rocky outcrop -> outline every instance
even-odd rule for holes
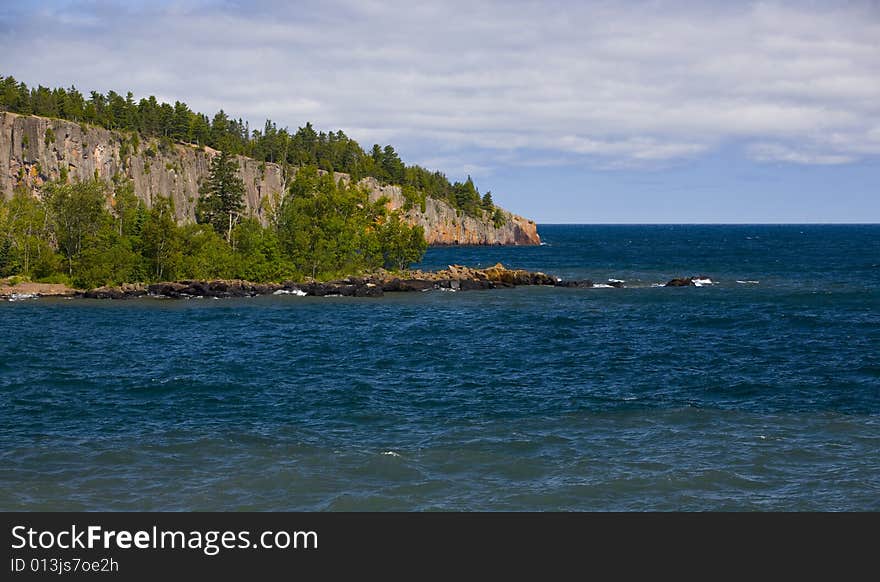
[[[152,139],[145,140],[131,133],[112,131],[99,127],[62,120],[0,112],[0,196],[9,198],[17,186],[23,186],[37,193],[46,181],[62,178],[85,180],[96,178],[109,182],[117,175],[132,179],[136,194],[149,206],[160,196],[170,196],[174,202],[177,220],[181,223],[194,220],[195,208],[199,195],[199,184],[208,174],[211,159],[217,152],[209,148]],[[506,222],[496,228],[487,212],[480,218],[462,214],[443,201],[427,198],[424,212],[419,208],[410,208],[405,214],[410,223],[423,225],[428,244],[531,245],[540,243],[535,222],[506,212]],[[295,174],[295,169],[286,170],[278,165],[238,156],[240,175],[246,187],[246,208],[248,213],[265,223],[272,209],[285,193],[288,180]],[[399,187],[384,185],[368,177],[362,181],[374,200],[387,196],[391,209],[403,208],[406,202]],[[338,174],[339,179],[348,179],[346,174]]]
[[[485,211],[480,219],[461,213],[442,200],[428,198],[423,209],[414,207],[405,213],[410,224],[420,225],[424,228],[429,245],[536,245],[541,243],[535,222],[514,214],[505,212],[506,221],[497,227],[493,224],[491,214]],[[390,208],[396,209],[405,207],[406,201],[399,186],[381,184],[373,178],[366,178],[361,182],[369,189],[372,200],[376,200],[383,196],[388,198]]]
[[[389,292],[458,291],[483,290],[521,286],[543,286],[588,288],[593,287],[592,281],[576,281],[564,282],[555,276],[518,269],[508,269],[499,263],[492,267],[477,269],[451,264],[447,269],[431,272],[418,270],[395,273],[383,271],[363,276],[324,282],[317,281],[272,283],[256,283],[240,280],[188,280],[155,283],[150,285],[138,284],[124,285],[120,287],[104,287],[77,293],[81,297],[97,299],[126,299],[146,296],[169,298],[216,298],[249,297],[264,295],[290,295],[309,296],[380,297]]]

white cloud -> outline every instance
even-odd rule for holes
[[[793,148],[781,144],[767,143],[751,144],[748,149],[751,157],[757,161],[774,162],[783,162],[814,165],[833,165],[850,163],[856,160],[855,156],[840,154],[831,154]]]
[[[368,146],[374,141],[395,143],[407,159],[444,161],[457,171],[464,167],[463,150],[476,172],[528,155],[528,164],[589,163],[602,167],[649,165],[697,156],[728,142],[743,143],[752,159],[807,164],[844,163],[880,154],[880,16],[876,3],[776,3],[600,2],[451,2],[423,4],[353,0],[330,2],[183,2],[120,4],[77,1],[0,11],[0,54],[4,54],[4,71],[27,81],[149,93],[186,100],[193,108],[210,112],[220,107],[259,126],[267,114],[281,125],[298,126],[309,120],[324,129],[341,128]]]

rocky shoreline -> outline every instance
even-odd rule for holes
[[[170,298],[234,298],[275,295],[366,297],[382,297],[385,293],[404,292],[422,292],[434,290],[457,291],[482,290],[523,286],[545,286],[567,288],[624,287],[624,281],[611,280],[606,283],[595,284],[592,280],[564,280],[548,274],[518,269],[508,269],[500,263],[482,270],[451,264],[447,269],[431,272],[416,270],[398,274],[383,271],[368,275],[325,282],[316,281],[272,283],[257,283],[241,280],[186,280],[148,284],[127,284],[115,287],[105,287],[84,291],[56,284],[22,283],[15,285],[0,285],[0,298],[13,300],[40,297],[78,297],[94,299],[127,299],[143,297]],[[665,287],[699,286],[712,282],[706,276],[671,279]]]

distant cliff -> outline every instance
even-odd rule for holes
[[[217,153],[209,148],[139,138],[135,135],[62,120],[0,112],[0,196],[10,198],[16,185],[23,184],[37,193],[46,181],[62,178],[88,180],[96,177],[109,182],[118,174],[132,179],[137,196],[150,206],[158,196],[170,196],[174,202],[179,223],[193,221],[200,182],[208,175],[211,158]],[[407,221],[424,226],[428,244],[532,245],[540,243],[535,222],[506,212],[506,221],[496,228],[488,212],[481,219],[460,213],[444,201],[428,198],[423,211],[417,207],[406,211]],[[246,207],[250,214],[265,222],[273,204],[285,194],[288,181],[296,170],[239,156],[240,175],[246,187]],[[405,200],[398,186],[384,186],[371,177],[360,182],[368,188],[374,200],[386,195],[392,208],[403,208]]]

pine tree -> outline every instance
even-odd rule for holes
[[[224,151],[212,159],[209,178],[202,188],[197,210],[197,215],[199,222],[211,224],[217,233],[222,235],[228,243],[232,244],[232,234],[235,226],[241,218],[242,213],[245,207],[244,200],[245,187],[238,173],[238,163]]]

